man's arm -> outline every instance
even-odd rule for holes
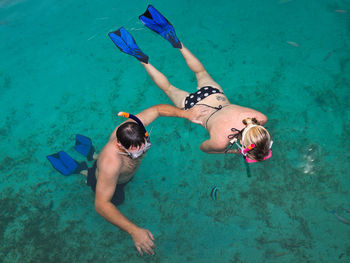
[[[136,115],[142,122],[144,126],[146,126],[153,122],[154,120],[160,116],[173,117],[180,117],[185,118],[185,111],[170,105],[166,104],[158,104],[160,105],[155,105],[151,107],[144,110]],[[110,140],[115,138],[116,136],[115,135],[116,131],[121,124],[119,124],[112,133],[110,137]],[[131,120],[127,120],[122,123],[129,121]]]
[[[184,118],[190,120],[190,121],[198,124],[202,124],[202,123],[199,119],[203,116],[204,116],[208,113],[207,109],[196,110],[196,111],[191,109],[189,110],[182,110],[176,107],[166,104],[158,104],[144,110],[136,115],[139,119],[140,118],[144,125],[146,126],[153,122],[155,119],[161,116],[166,117],[177,117]]]
[[[96,187],[95,204],[95,208],[98,213],[109,222],[130,234],[138,251],[142,256],[144,250],[148,254],[154,254],[152,247],[154,247],[153,239],[154,240],[152,233],[146,229],[141,228],[137,226],[129,220],[118,210],[116,206],[111,203],[111,200],[114,194],[119,176],[119,171],[122,164],[109,163],[109,161],[105,159],[99,165],[99,176]]]

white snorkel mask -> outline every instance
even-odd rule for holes
[[[146,141],[144,147],[143,147],[136,151],[130,151],[126,149],[123,145],[121,145],[124,150],[128,156],[132,159],[136,159],[143,155],[151,146],[152,145],[150,141],[149,135],[140,119],[133,115],[125,112],[120,112],[119,111],[118,116],[122,116],[126,118],[129,118],[135,120],[143,129],[145,133]]]
[[[122,147],[127,154],[131,159],[136,159],[138,158],[146,152],[151,146],[152,145],[148,139],[148,141],[146,140],[145,146],[140,149],[136,151],[131,151],[127,150],[123,145]]]

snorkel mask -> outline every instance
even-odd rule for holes
[[[119,111],[118,116],[123,116],[123,117],[132,119],[136,121],[143,129],[145,133],[146,141],[145,146],[140,149],[136,151],[131,151],[127,150],[123,145],[122,147],[125,151],[128,156],[132,159],[136,159],[138,158],[146,152],[151,146],[152,145],[150,141],[149,135],[140,119],[138,118],[134,115],[124,112],[120,112]]]
[[[247,156],[247,153],[251,150],[255,148],[255,144],[251,144],[245,148],[243,144],[242,147],[238,142],[238,133],[237,136],[232,136],[230,142],[230,147],[232,147],[234,143],[235,144],[236,144],[240,150],[240,152],[244,157],[244,158],[247,163],[254,163],[259,162],[259,161],[251,159]],[[245,136],[250,129],[254,127],[259,126],[257,125],[251,124],[243,130],[242,137],[241,141],[244,142],[244,140]],[[271,148],[273,143],[272,139],[270,142],[269,151],[268,155],[264,157],[263,161],[268,159],[272,156],[272,152]],[[240,131],[238,130],[237,130],[238,132]]]

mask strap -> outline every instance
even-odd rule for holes
[[[226,154],[230,149],[234,148],[233,147],[235,143],[239,148],[241,148],[237,143],[239,135],[241,135],[244,129],[240,130],[239,130],[235,128],[231,128],[231,131],[234,132],[226,137],[229,139],[230,139],[228,147],[225,151]]]
[[[247,132],[252,128],[257,126],[259,125],[252,124],[248,125],[243,131],[242,136],[242,143],[244,143],[244,139]]]

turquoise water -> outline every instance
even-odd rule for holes
[[[333,212],[350,221],[349,177],[350,123],[349,113],[350,59],[350,16],[349,1],[303,1],[297,0],[251,1],[151,1],[173,23],[181,40],[201,60],[215,80],[221,85],[231,102],[256,109],[266,114],[269,119],[267,126],[274,138],[273,158],[267,162],[250,165],[250,174],[239,156],[208,155],[199,151],[199,144],[208,136],[204,128],[181,119],[160,118],[151,125],[152,148],[147,154],[135,178],[126,188],[126,202],[119,208],[128,218],[140,226],[148,229],[155,235],[156,255],[139,257],[129,236],[107,222],[94,211],[93,194],[85,184],[83,176],[64,177],[54,170],[46,159],[46,155],[63,149],[79,161],[83,159],[73,150],[75,133],[80,133],[91,137],[97,150],[103,147],[113,129],[123,120],[114,116],[120,111],[138,112],[155,104],[171,102],[158,89],[135,59],[120,52],[106,35],[123,25],[130,31],[143,51],[150,56],[150,62],[166,75],[175,86],[192,92],[196,87],[194,77],[177,51],[164,40],[144,27],[137,18],[147,7],[147,1],[74,1],[0,0],[0,95],[1,121],[0,132],[2,155],[0,159],[0,262],[300,262],[350,262],[350,226],[337,219]],[[210,191],[215,185],[219,190],[219,200],[210,199]]]

